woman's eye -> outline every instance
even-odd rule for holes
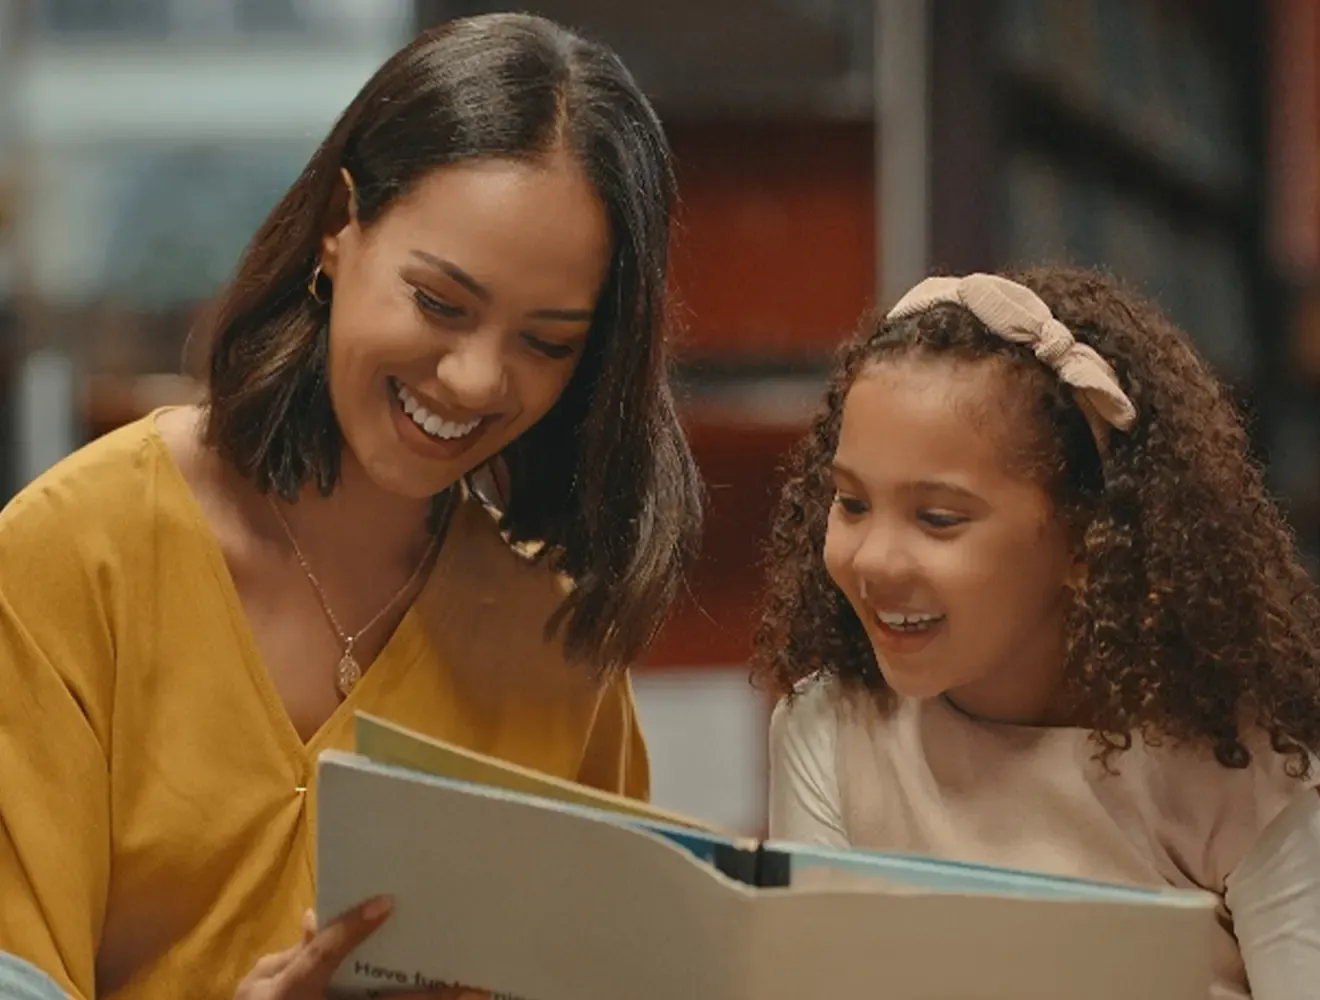
[[[420,289],[414,289],[414,298],[419,307],[431,314],[448,319],[454,319],[461,318],[464,314],[464,309]]]
[[[535,350],[549,358],[557,360],[565,359],[573,355],[575,348],[571,345],[549,342],[531,335],[524,335],[526,342]]]
[[[843,512],[849,516],[856,517],[864,515],[867,510],[867,505],[863,500],[840,493],[835,493],[834,502]]]

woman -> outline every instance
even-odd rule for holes
[[[230,997],[241,980],[250,997],[315,995],[270,971],[304,944],[323,957],[328,946],[299,929],[313,898],[314,759],[323,748],[351,746],[351,716],[360,710],[548,772],[638,797],[648,794],[647,760],[624,667],[638,655],[659,625],[698,525],[698,482],[666,382],[662,319],[673,186],[665,137],[653,112],[615,56],[539,18],[499,15],[452,23],[407,45],[366,84],[256,235],[210,319],[209,395],[203,407],[161,410],[84,448],[31,485],[0,516],[0,809],[0,941],[81,998]]]

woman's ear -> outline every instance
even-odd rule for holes
[[[340,167],[340,174],[344,184],[342,191],[346,201],[345,209],[348,221],[353,224],[358,224],[358,212],[356,186],[353,178],[346,168]]]
[[[344,184],[335,191],[327,216],[329,221],[326,234],[322,237],[320,265],[323,271],[332,281],[336,278],[344,241],[358,226],[357,201],[355,183],[346,169],[341,168],[340,174]]]

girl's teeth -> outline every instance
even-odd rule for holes
[[[880,622],[889,628],[906,631],[919,631],[928,628],[941,621],[943,616],[938,615],[891,613],[877,612],[876,616]]]
[[[464,437],[478,426],[481,421],[477,420],[462,424],[447,421],[437,415],[430,413],[410,391],[400,383],[397,387],[397,395],[406,414],[422,429],[430,436],[450,440]]]

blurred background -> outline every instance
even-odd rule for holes
[[[759,557],[785,451],[805,430],[832,349],[867,307],[886,306],[929,269],[960,271],[1057,260],[1104,265],[1154,297],[1187,331],[1233,388],[1250,418],[1256,446],[1310,560],[1320,551],[1320,14],[1310,0],[549,0],[525,5],[613,44],[654,99],[670,131],[683,196],[674,281],[685,324],[680,369],[686,418],[712,500],[704,554],[683,605],[636,679],[662,803],[753,832],[763,824],[767,698],[748,686],[746,665],[759,582]],[[516,7],[483,0],[0,0],[0,502],[79,444],[159,405],[195,398],[190,321],[226,278],[245,242],[369,73],[414,32],[452,17]]]

